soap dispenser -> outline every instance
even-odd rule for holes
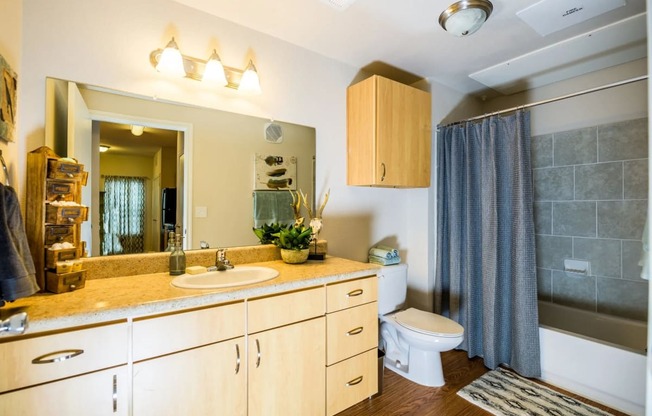
[[[182,248],[182,237],[180,233],[176,233],[176,242],[174,246],[174,249],[170,255],[169,262],[169,275],[180,275],[185,273],[186,265],[186,258],[185,253]]]

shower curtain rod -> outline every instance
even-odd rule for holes
[[[473,121],[493,116],[511,112],[521,109],[524,109],[541,105],[591,93],[640,81],[648,79],[648,75],[644,75],[632,78],[597,87],[592,88],[552,98],[501,110],[470,118],[461,121],[450,123],[449,125],[461,124],[461,123]]]

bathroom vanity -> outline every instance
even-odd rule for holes
[[[276,279],[253,285],[221,289],[180,289],[169,284],[172,279],[166,272],[87,280],[85,289],[63,294],[41,294],[14,302],[4,314],[24,310],[30,315],[30,327],[24,335],[0,338],[0,357],[3,373],[0,383],[0,414],[102,415],[197,414],[264,415],[332,415],[377,393],[377,289],[376,266],[328,256],[325,261],[291,265],[275,260],[251,264],[278,269],[280,273]]]

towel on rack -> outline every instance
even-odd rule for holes
[[[0,264],[0,305],[4,301],[13,301],[19,298],[30,296],[39,290],[35,277],[35,268],[30,252],[17,196],[13,188],[0,184],[0,256],[2,260]]]
[[[292,224],[295,220],[292,205],[292,195],[287,191],[253,191],[254,228],[262,227],[263,224],[269,224],[278,223],[286,225]]]

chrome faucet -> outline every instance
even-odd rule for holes
[[[217,249],[216,254],[216,258],[215,265],[218,271],[224,271],[229,269],[233,269],[234,267],[226,257],[226,249]]]

